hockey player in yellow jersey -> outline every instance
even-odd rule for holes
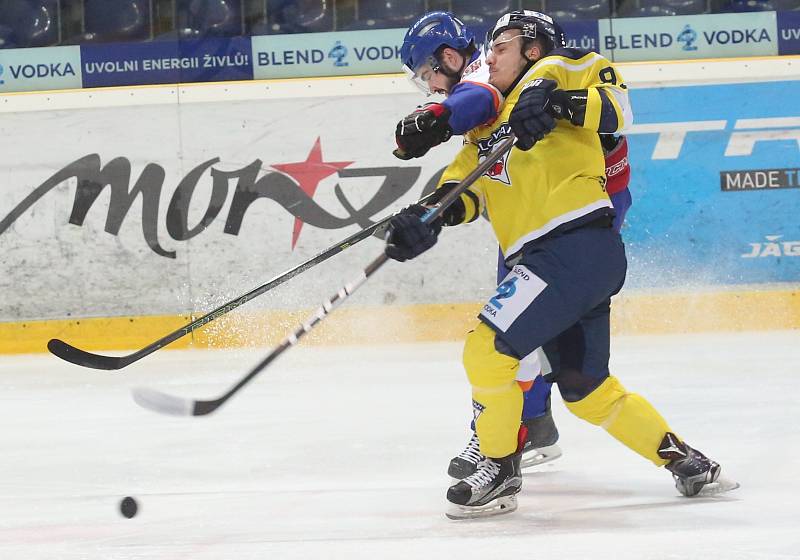
[[[494,147],[514,133],[517,145],[449,207],[438,221],[427,225],[420,218],[425,208],[412,206],[393,219],[386,253],[397,261],[410,260],[434,245],[441,227],[473,222],[482,213],[487,214],[511,271],[483,307],[477,324],[467,337],[462,360],[472,389],[476,429],[484,459],[476,472],[448,489],[451,518],[469,518],[513,511],[521,485],[520,458],[522,392],[515,380],[520,359],[541,345],[553,371],[550,375],[571,413],[598,426],[656,466],[664,466],[672,473],[679,491],[686,496],[697,495],[706,485],[719,485],[720,465],[685,444],[646,399],[628,391],[608,370],[610,298],[623,286],[627,264],[620,235],[611,226],[615,212],[606,192],[604,156],[598,133],[618,133],[633,121],[626,87],[614,65],[597,53],[566,48],[562,32],[549,16],[538,12],[520,11],[504,15],[489,33],[486,45],[491,84],[507,99],[496,121],[468,132],[463,148],[444,172],[437,192],[445,193],[467,175]]]

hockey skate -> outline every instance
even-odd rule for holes
[[[462,480],[476,472],[479,463],[486,458],[480,453],[479,446],[479,440],[476,432],[473,431],[469,440],[464,450],[457,456],[451,459],[448,469],[448,475],[456,480]]]
[[[445,513],[448,518],[456,520],[469,519],[492,516],[512,512],[517,509],[516,495],[521,489],[522,479],[520,469],[521,453],[517,453],[501,459],[484,458],[477,466],[475,472],[449,488],[447,494],[447,499],[450,503],[450,509]]]
[[[524,442],[522,453],[521,468],[526,468],[542,464],[559,458],[562,454],[560,447],[556,445],[559,435],[548,406],[546,413],[542,416],[527,420],[522,423],[527,429],[527,436]],[[451,460],[448,469],[448,475],[457,480],[462,480],[475,472],[479,463],[485,458],[480,452],[478,435],[473,431],[469,441],[462,452]]]
[[[527,436],[524,442],[522,453],[521,468],[527,468],[552,461],[562,456],[562,451],[556,443],[559,437],[559,433],[553,420],[548,400],[547,410],[544,415],[523,421],[523,425],[527,428]]]
[[[670,461],[664,467],[672,473],[676,487],[681,494],[687,497],[712,495],[732,490],[739,487],[738,483],[720,477],[721,469],[720,465],[678,439],[674,434],[667,432],[658,448],[658,455],[662,458]]]

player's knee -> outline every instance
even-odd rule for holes
[[[591,393],[609,377],[607,374],[599,377],[590,376],[577,369],[566,367],[553,374],[547,376],[548,380],[551,380],[556,383],[564,401],[569,402],[576,402],[581,400]]]
[[[566,407],[575,415],[593,424],[605,426],[613,421],[615,412],[626,395],[626,390],[614,376],[608,376],[590,392],[578,400],[572,401],[565,400]]]
[[[498,344],[495,333],[492,329],[483,323],[479,323],[477,327],[467,335],[463,356],[463,363],[469,380],[473,387],[501,387],[514,384],[519,362],[517,358],[507,354],[502,343]]]

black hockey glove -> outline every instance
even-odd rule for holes
[[[402,262],[415,258],[435,245],[442,227],[442,218],[438,218],[431,223],[423,223],[421,217],[429,210],[418,204],[413,204],[403,210],[390,221],[389,233],[385,250],[387,256],[397,261]]]
[[[530,150],[534,144],[555,128],[555,121],[549,113],[550,96],[552,91],[556,89],[556,81],[540,78],[529,83],[522,91],[516,104],[512,110],[509,119],[509,124],[517,138],[516,147],[522,150]]]
[[[452,135],[453,131],[447,122],[451,113],[449,109],[440,103],[428,103],[418,108],[399,122],[396,128],[396,139],[397,147],[392,153],[400,159],[406,160],[424,156],[433,147],[448,140]]]
[[[549,97],[550,101],[549,110],[550,115],[557,119],[566,119],[576,126],[583,126],[585,118],[586,107],[588,100],[588,90],[564,90],[556,89],[551,92]]]

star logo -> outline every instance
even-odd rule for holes
[[[274,164],[270,166],[291,177],[299,186],[301,190],[312,199],[320,181],[336,173],[341,169],[351,165],[353,161],[341,162],[324,162],[322,157],[320,137],[318,137],[305,161],[289,163]],[[291,246],[293,250],[305,222],[296,217],[294,223]]]

